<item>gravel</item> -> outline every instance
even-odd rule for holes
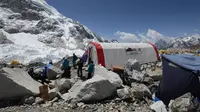
[[[144,107],[145,110],[146,111],[145,107],[148,107],[148,105],[143,102],[138,102],[140,103],[136,105],[136,102],[132,102],[130,103],[121,101],[117,99],[115,100],[113,100],[107,103],[101,103],[91,104],[77,103],[72,103],[68,104],[68,103],[55,102],[51,104],[35,105],[30,105],[14,106],[3,108],[0,109],[0,112],[65,112],[63,111],[70,112],[106,112],[133,112],[136,110],[140,109]]]

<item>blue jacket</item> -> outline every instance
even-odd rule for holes
[[[47,64],[43,69],[43,71],[42,76],[45,77],[47,76],[48,67],[49,69],[51,66],[51,64]]]

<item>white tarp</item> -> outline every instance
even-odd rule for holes
[[[28,73],[19,68],[12,68],[14,69],[8,68],[3,68],[1,73],[0,74],[0,99],[9,98],[14,98],[23,97],[27,95],[30,95],[39,94],[39,86],[41,86],[41,84],[37,82],[30,77]]]

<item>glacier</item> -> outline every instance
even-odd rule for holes
[[[27,64],[32,61],[41,61],[46,63],[50,60],[57,62],[65,56],[70,56],[74,53],[80,56],[84,53],[85,48],[90,41],[104,42],[106,40],[94,33],[90,30],[84,25],[80,24],[78,21],[74,21],[70,18],[68,18],[59,13],[55,8],[47,4],[46,0],[1,0],[0,3],[0,58],[0,62],[4,62],[8,63],[14,60],[19,60],[20,63]]]

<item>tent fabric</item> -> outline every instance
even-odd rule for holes
[[[158,60],[159,58],[158,52],[156,48],[152,45],[148,43],[104,43],[90,42],[87,47],[86,52],[89,51],[89,53],[88,57],[91,57],[95,64],[100,64],[106,68],[109,69],[113,68],[112,67],[112,65],[123,66],[126,64],[128,59],[137,59],[141,64],[145,63],[154,62]]]
[[[189,92],[195,97],[199,97],[200,99],[200,82],[197,74],[194,72],[193,71],[197,70],[198,61],[200,61],[194,56],[190,56],[182,54],[183,55],[164,55],[162,56],[163,66],[163,74],[162,79],[159,85],[158,89],[156,93],[156,97],[157,97],[164,102],[165,105],[168,105],[170,101],[171,100],[175,99]],[[195,63],[194,61],[193,63],[194,59],[196,59]],[[189,61],[191,60],[192,62]],[[196,65],[195,67],[193,66]]]
[[[183,68],[190,70],[199,75],[200,67],[200,58],[199,56],[195,56],[186,54],[179,54],[175,55],[163,55],[161,56],[173,63],[181,67],[185,67]]]
[[[89,42],[92,44],[96,47],[98,59],[98,64],[100,64],[105,67],[105,61],[104,56],[104,52],[102,47],[99,43],[95,42]]]
[[[155,45],[151,43],[149,43],[152,47],[153,45],[154,50],[155,50],[158,61],[160,59],[158,51]]]

